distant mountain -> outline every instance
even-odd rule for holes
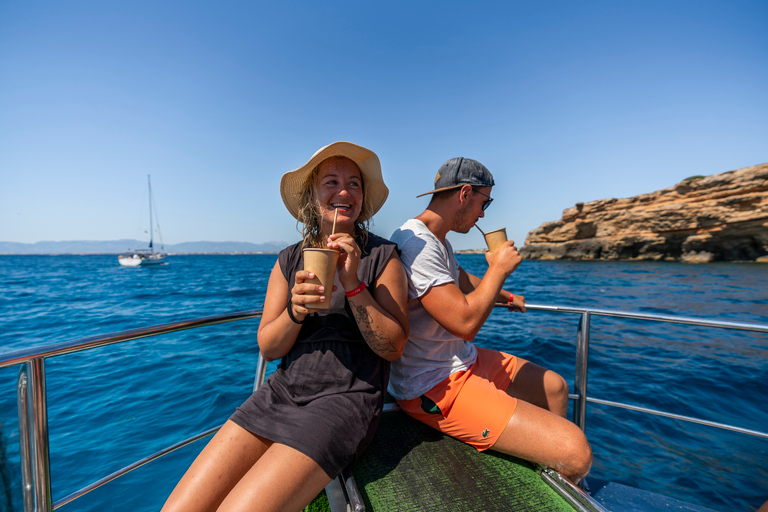
[[[287,242],[269,242],[258,244],[243,242],[187,242],[165,246],[167,252],[180,253],[276,253],[290,244]]]
[[[111,241],[62,241],[58,242],[46,241],[29,244],[12,242],[0,242],[0,254],[116,254],[139,249],[144,249],[148,246],[146,241],[124,239]],[[269,242],[257,244],[245,242],[187,242],[176,244],[164,244],[164,252],[180,254],[189,253],[226,253],[230,254],[245,253],[276,253],[289,244],[288,242]]]

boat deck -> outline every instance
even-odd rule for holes
[[[366,511],[384,511],[391,512],[418,511],[423,512],[452,510],[471,511],[573,512],[574,508],[547,484],[528,462],[495,452],[479,452],[474,448],[441,433],[411,418],[401,411],[384,412],[373,442],[360,459],[353,464],[351,471],[359,489]],[[321,494],[306,510],[314,512],[332,510],[325,496]]]
[[[351,467],[351,474],[359,490],[362,507],[347,506],[348,499],[343,495],[342,484],[335,481],[306,508],[305,512],[332,512],[354,510],[397,512],[442,512],[446,511],[479,512],[571,512],[576,511],[651,512],[662,510],[682,512],[715,512],[708,508],[683,502],[663,495],[611,482],[588,479],[592,499],[590,504],[579,499],[567,498],[568,492],[556,491],[529,462],[493,451],[479,452],[472,447],[443,434],[411,418],[400,410],[385,412],[370,447]],[[339,494],[329,500],[325,492]]]

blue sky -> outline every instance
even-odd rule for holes
[[[494,203],[479,224],[485,231],[504,226],[520,246],[529,230],[560,218],[563,210],[580,201],[632,196],[668,187],[691,175],[707,175],[768,162],[768,3],[764,1],[652,1],[366,2],[168,2],[28,2],[0,0],[0,241],[146,239],[146,176],[151,175],[164,242],[202,241],[298,241],[295,222],[281,203],[278,187],[281,174],[302,165],[316,149],[335,140],[349,140],[373,149],[380,157],[391,196],[374,221],[373,231],[384,236],[425,208],[429,199],[414,196],[432,188],[435,172],[446,159],[459,156],[481,160],[495,176]],[[482,247],[482,238],[476,232],[449,236],[456,249]]]

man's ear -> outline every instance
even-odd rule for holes
[[[461,205],[465,204],[468,200],[471,194],[472,190],[472,186],[468,184],[462,186],[459,192],[458,197]]]

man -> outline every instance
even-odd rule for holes
[[[409,303],[410,335],[402,357],[392,363],[389,390],[409,415],[480,450],[493,449],[553,468],[575,483],[587,475],[592,463],[591,449],[582,431],[566,418],[568,399],[568,386],[560,375],[521,358],[497,351],[476,347],[472,342],[497,302],[509,303],[511,309],[525,310],[525,298],[502,289],[506,279],[520,264],[521,258],[512,240],[486,256],[489,267],[482,279],[470,274],[459,266],[446,235],[449,231],[468,232],[492,201],[491,192],[494,182],[491,174],[479,161],[463,158],[454,158],[446,162],[437,173],[434,190],[421,195],[434,194],[426,210],[400,227],[391,238],[402,250],[401,258],[409,278]]]

